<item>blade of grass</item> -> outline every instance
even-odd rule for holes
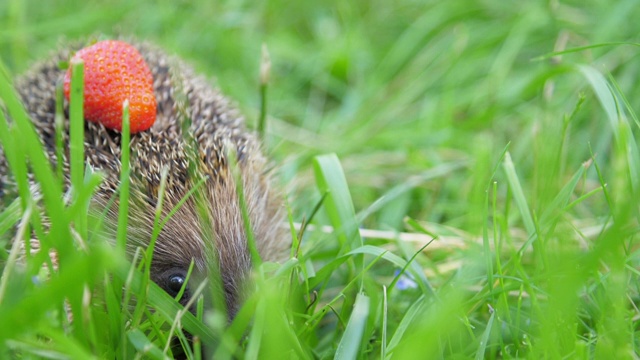
[[[495,315],[495,311],[491,311],[491,315],[484,331],[480,340],[480,342],[476,352],[475,359],[480,360],[485,359],[485,355],[487,347],[493,326]]]
[[[256,239],[254,235],[246,200],[242,174],[241,172],[240,165],[237,160],[237,154],[233,145],[227,146],[227,157],[229,160],[229,165],[235,181],[235,187],[244,227],[247,245],[251,256],[252,263],[254,270],[261,270],[262,260],[256,244]],[[264,276],[261,272],[259,276]]]
[[[63,171],[64,163],[64,151],[63,134],[65,130],[64,127],[64,121],[65,117],[64,112],[64,98],[63,87],[61,83],[58,83],[56,87],[56,109],[54,121],[55,133],[55,142],[56,166],[56,173],[58,178],[62,183],[64,180],[64,175]]]
[[[590,165],[590,161],[579,167],[579,168],[568,183],[564,186],[555,198],[551,202],[543,213],[540,219],[540,223],[542,227],[546,228],[553,219],[556,219],[567,206],[578,183]]]
[[[383,297],[382,310],[383,314],[382,319],[382,334],[380,354],[380,359],[385,359],[386,357],[387,332],[388,326],[388,310],[387,293],[387,289],[383,284]]]
[[[362,335],[363,335],[369,313],[370,301],[369,297],[362,293],[358,293],[351,316],[336,351],[335,359],[352,359],[356,358],[358,354],[361,354]]]
[[[583,65],[579,65],[577,69],[587,80],[593,89],[605,112],[610,123],[613,132],[616,138],[619,136],[618,131],[619,127],[618,124],[619,120],[616,102],[604,76],[598,71],[591,66]]]
[[[76,194],[82,191],[84,173],[84,164],[85,160],[84,153],[84,114],[83,110],[84,98],[84,60],[75,57],[71,62],[71,78],[70,101],[70,117],[71,121],[70,128],[70,171],[72,188]]]
[[[514,199],[522,217],[522,219],[529,237],[532,237],[535,233],[535,227],[533,219],[530,212],[529,207],[520,182],[516,173],[516,171],[509,152],[507,151],[504,157],[503,168],[507,177],[507,180],[513,193]]]
[[[130,180],[130,126],[129,101],[125,100],[123,104],[123,111],[121,141],[120,177],[119,190],[118,217],[116,239],[116,249],[120,254],[124,255],[126,251],[127,230],[129,202]],[[122,298],[124,279],[115,278],[112,284],[113,291],[117,298]],[[126,333],[122,331],[120,333],[121,352],[120,356],[124,359],[128,357],[125,337]],[[124,328],[126,324],[122,323],[119,328]],[[122,317],[121,320],[126,322],[126,317]],[[142,289],[136,293],[142,294]]]
[[[245,355],[247,359],[259,359],[259,351],[262,344],[263,335],[265,331],[266,323],[265,325],[266,311],[267,311],[265,302],[259,302],[257,305],[254,321],[254,324],[250,330],[248,347],[247,347]]]
[[[393,355],[393,351],[398,344],[404,339],[404,335],[411,325],[416,321],[416,317],[423,312],[424,308],[426,304],[426,295],[422,295],[413,302],[402,318],[392,337],[387,346],[387,355],[386,359],[390,359]]]
[[[365,245],[355,249],[335,259],[331,262],[327,264],[321,269],[317,273],[315,277],[311,279],[309,286],[314,289],[317,286],[327,278],[326,275],[331,274],[337,266],[341,265],[355,255],[370,255],[384,259],[396,266],[400,268],[406,267],[409,262],[398,256],[388,251],[378,247],[370,245]],[[424,277],[424,274],[411,272],[416,278]],[[411,267],[407,268],[411,270]]]
[[[363,246],[363,241],[358,230],[358,224],[346,179],[338,158],[335,154],[316,156],[314,159],[314,171],[317,185],[320,192],[328,194],[324,202],[325,208],[328,216],[337,233],[338,238],[341,246],[339,253],[345,253],[354,248]],[[354,256],[353,263],[357,269],[364,270],[364,256]],[[361,278],[360,288],[362,291],[364,278]]]
[[[130,180],[130,146],[130,126],[129,105],[129,101],[125,100],[123,107],[123,117],[121,139],[121,158],[120,181],[120,194],[118,210],[118,226],[116,242],[116,248],[124,254],[126,247],[127,221],[128,215]]]
[[[385,207],[389,203],[401,195],[422,184],[427,181],[446,176],[457,170],[464,168],[466,165],[466,161],[457,161],[459,162],[454,162],[442,164],[411,177],[404,182],[392,188],[381,197],[374,202],[367,208],[357,214],[356,218],[361,222],[374,213]]]
[[[0,277],[0,306],[3,302],[9,279],[12,275],[12,272],[16,265],[20,249],[20,245],[29,221],[32,208],[30,205],[22,214],[21,221],[15,238],[13,241],[9,255],[6,264],[4,265],[2,273]]]
[[[6,234],[22,217],[20,209],[20,199],[16,199],[9,204],[0,215],[0,234]]]
[[[0,306],[0,324],[14,324],[10,327],[0,326],[0,340],[18,336],[24,332],[32,330],[32,325],[45,317],[46,311],[57,305],[63,303],[70,293],[82,292],[85,284],[93,284],[102,274],[105,269],[112,269],[116,262],[109,248],[102,247],[94,247],[92,251],[82,257],[72,257],[65,268],[61,268],[57,276],[53,277],[43,286],[34,288],[20,302],[6,306]],[[41,301],[47,299],[46,303]]]
[[[358,224],[356,220],[353,205],[345,176],[339,161],[335,154],[316,156],[314,159],[314,170],[318,187],[322,193],[329,193],[324,203],[328,215],[334,228],[338,230],[338,236],[344,250],[364,245],[358,231]]]
[[[11,125],[6,117],[4,108],[0,106],[0,140],[3,146],[3,151],[14,178],[17,185],[23,211],[27,208],[27,201],[31,196],[30,188],[27,177],[27,168],[26,153],[22,147],[25,141],[16,141],[20,138],[17,126]],[[24,109],[18,101],[12,88],[9,74],[7,73],[1,60],[0,63],[0,99],[2,102],[0,105],[4,105],[8,111],[9,115],[14,118],[26,117]]]
[[[127,332],[127,337],[134,347],[138,350],[140,354],[153,359],[163,359],[161,360],[170,359],[163,352],[163,351],[148,339],[144,333],[137,329],[133,329]]]
[[[27,207],[25,201],[31,197],[31,190],[26,177],[26,163],[24,155],[29,159],[32,171],[39,184],[39,188],[42,194],[43,203],[51,224],[50,236],[40,241],[51,240],[58,248],[59,263],[62,267],[71,251],[67,239],[71,239],[68,224],[61,200],[63,196],[59,180],[55,177],[38,136],[20,100],[11,87],[11,82],[3,65],[0,61],[0,97],[11,114],[13,122],[10,126],[1,111],[0,114],[0,136],[5,148],[9,153],[8,159],[17,180],[23,202],[23,208]],[[12,136],[20,141],[20,146],[8,139]],[[13,144],[13,147],[7,147],[7,144]],[[23,150],[24,154],[19,153]]]
[[[624,45],[640,47],[640,43],[622,42],[606,42],[604,43],[593,44],[589,45],[576,47],[560,51],[556,51],[545,54],[531,59],[531,61],[540,61],[545,60],[561,55],[567,54],[605,47],[614,47]]]

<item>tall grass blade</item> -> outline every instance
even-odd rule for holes
[[[367,319],[369,315],[370,299],[362,293],[358,293],[355,301],[354,308],[344,333],[336,350],[335,359],[339,360],[346,359],[355,359],[360,352],[363,335]]]
[[[529,237],[534,236],[536,231],[533,219],[519,179],[518,178],[510,153],[506,152],[504,157],[503,168],[507,177],[508,182],[514,195],[514,199],[522,217],[522,220]]]
[[[125,252],[126,246],[127,223],[129,202],[130,180],[130,127],[129,104],[128,100],[126,100],[123,105],[123,117],[121,139],[121,156],[119,205],[118,208],[118,226],[116,242],[117,249],[123,253]]]
[[[477,360],[481,360],[485,358],[485,354],[490,337],[492,329],[493,329],[493,324],[495,316],[495,311],[492,311],[490,317],[488,321],[485,329],[480,340],[480,342],[476,352],[475,359]]]
[[[359,233],[353,205],[345,176],[336,154],[320,155],[314,159],[314,170],[318,187],[322,193],[328,193],[328,197],[325,201],[325,207],[332,224],[335,229],[344,249],[353,248],[363,245]]]

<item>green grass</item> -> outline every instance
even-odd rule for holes
[[[0,3],[0,60],[7,69],[0,69],[0,139],[22,196],[0,212],[2,276],[0,280],[0,358],[163,358],[171,333],[186,343],[183,328],[214,351],[217,358],[406,358],[631,358],[639,352],[640,254],[636,239],[639,230],[640,158],[637,147],[640,67],[637,27],[640,12],[635,1],[531,1],[506,4],[502,1],[413,1],[239,2],[175,1],[90,3],[82,1],[48,2],[8,0]],[[163,291],[151,284],[147,294],[145,269],[132,267],[119,253],[97,241],[87,242],[86,202],[101,177],[74,165],[74,198],[65,204],[57,171],[49,168],[27,119],[4,78],[26,71],[31,63],[44,58],[63,41],[95,35],[131,35],[154,42],[184,58],[218,84],[243,110],[251,127],[261,129],[287,195],[292,222],[307,224],[294,258],[279,267],[262,263],[253,294],[232,325],[218,312],[185,313]],[[57,248],[61,270],[50,276],[39,265],[50,264],[46,251],[27,258],[25,269],[20,268],[10,238],[37,234],[44,249]],[[272,61],[268,89],[259,81],[263,42]],[[27,163],[41,186],[42,200],[35,203],[27,184]],[[65,306],[73,309],[73,323],[65,317]],[[128,307],[128,298],[147,298]],[[197,345],[189,357],[201,358]],[[50,230],[43,223],[43,214],[52,222]],[[88,303],[87,288],[97,300]],[[266,108],[266,124],[259,119]],[[319,231],[329,224],[334,231]]]

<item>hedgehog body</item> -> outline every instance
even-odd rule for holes
[[[221,93],[181,61],[148,44],[135,44],[153,73],[155,94],[157,102],[157,118],[150,130],[131,135],[131,194],[127,238],[128,252],[132,253],[136,247],[146,247],[152,235],[163,169],[167,169],[167,182],[162,209],[163,219],[186,196],[186,201],[164,226],[155,245],[152,266],[152,280],[169,292],[179,276],[184,276],[193,260],[196,275],[206,276],[212,265],[218,266],[230,315],[236,312],[241,299],[242,285],[251,267],[251,258],[235,180],[241,178],[246,207],[258,251],[265,261],[283,260],[287,245],[280,226],[282,219],[282,205],[271,186],[267,160],[262,154],[258,139],[245,128],[243,117]],[[68,60],[73,48],[59,53],[49,60],[35,66],[15,83],[17,89],[41,139],[52,165],[57,163],[55,144],[55,100],[56,86],[65,74],[59,67],[59,62]],[[119,186],[120,170],[120,134],[106,129],[100,124],[85,122],[85,156],[87,165],[105,174],[105,179],[92,200],[92,208],[96,214],[106,213],[102,235],[115,240],[118,206],[108,206]],[[12,187],[4,157],[0,156],[0,178],[5,192]],[[68,117],[65,121],[63,166],[65,173],[69,174]],[[233,176],[228,152],[236,153],[238,176]],[[201,185],[187,196],[200,180]]]

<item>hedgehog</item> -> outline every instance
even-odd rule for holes
[[[213,265],[218,268],[229,318],[239,309],[252,262],[235,179],[241,179],[245,205],[258,252],[264,261],[283,261],[286,257],[287,241],[281,226],[283,216],[281,196],[273,184],[272,167],[262,151],[258,137],[246,128],[244,118],[233,104],[203,76],[197,75],[191,67],[181,60],[148,43],[137,43],[131,44],[142,54],[152,72],[154,92],[157,100],[157,118],[150,130],[131,135],[130,198],[127,237],[127,252],[132,255],[137,247],[146,248],[151,238],[163,171],[167,173],[162,212],[163,219],[185,196],[187,200],[170,219],[159,234],[155,244],[151,266],[151,279],[168,293],[175,296],[184,282],[189,268],[193,261],[193,278],[205,278]],[[52,166],[61,160],[68,187],[69,161],[69,118],[65,114],[64,148],[63,159],[57,159],[55,145],[55,127],[56,87],[65,75],[59,64],[67,60],[79,46],[68,46],[15,80],[15,86],[42,142]],[[120,178],[121,134],[96,123],[85,122],[85,164],[104,173],[104,180],[91,201],[92,212],[104,214],[104,226],[99,230],[102,236],[115,241],[118,211],[117,192]],[[0,150],[0,184],[4,198],[12,195],[12,182],[4,156]],[[184,306],[191,295],[188,285],[180,301]],[[200,179],[205,179],[192,196],[187,195]]]

